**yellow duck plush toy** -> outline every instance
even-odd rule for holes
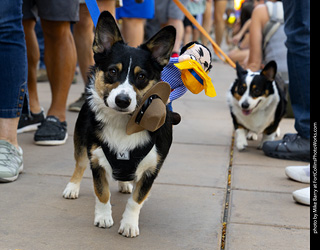
[[[172,111],[172,101],[176,100],[186,93],[188,90],[195,94],[197,94],[204,90],[206,95],[210,97],[216,96],[216,93],[210,77],[207,75],[212,67],[212,58],[210,50],[205,46],[198,42],[194,41],[187,44],[181,49],[180,56],[176,57],[171,57],[169,62],[167,66],[162,70],[161,77],[162,81],[169,83],[171,90],[168,103],[169,110]],[[172,116],[174,119],[173,124],[178,124],[181,118],[179,114],[175,112],[172,112]]]
[[[206,95],[210,97],[216,96],[216,93],[210,77],[209,78],[208,73],[212,67],[211,60],[211,54],[208,48],[201,44],[196,42],[191,42],[191,44],[186,44],[184,52],[182,48],[181,54],[179,58],[179,63],[174,64],[181,72],[181,78],[184,84],[192,93],[197,94],[204,90]]]

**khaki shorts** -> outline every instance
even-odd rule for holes
[[[79,0],[23,0],[23,5],[22,9],[23,13],[23,19],[37,19],[38,16],[42,19],[52,21],[66,21],[75,22],[79,20]]]

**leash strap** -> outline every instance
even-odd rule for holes
[[[230,66],[234,68],[236,67],[234,62],[224,53],[221,49],[213,40],[207,32],[197,21],[192,15],[184,6],[179,0],[173,0],[174,2],[180,9],[185,15],[198,29],[211,43],[213,47],[214,51],[221,60],[228,62]],[[225,60],[220,56],[222,55],[225,59]]]
[[[86,4],[92,19],[95,27],[96,27],[100,13],[100,11],[97,4],[96,0],[85,0]]]

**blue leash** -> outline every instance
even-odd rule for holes
[[[97,4],[96,0],[85,0],[86,4],[92,19],[95,27],[96,27],[100,13],[100,11]]]

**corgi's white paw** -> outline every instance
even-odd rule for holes
[[[245,150],[245,149],[248,145],[247,141],[245,137],[238,137],[236,142],[236,146],[239,151],[241,151]]]
[[[250,131],[249,131],[247,135],[247,139],[250,140],[254,140],[254,141],[258,140],[258,134],[254,132]]]
[[[96,198],[95,213],[94,225],[101,228],[107,228],[111,227],[114,223],[112,217],[112,213],[110,201],[107,201],[109,202],[105,204],[101,202]]]
[[[63,197],[67,199],[77,199],[79,195],[80,185],[81,184],[77,184],[70,182],[69,182],[66,187],[64,191],[63,192]]]
[[[101,228],[109,228],[114,225],[113,219],[111,215],[101,215],[103,214],[98,215],[96,214],[94,222],[94,225]]]
[[[119,234],[120,234],[126,237],[132,237],[130,238],[137,237],[139,234],[138,220],[134,219],[122,219],[119,230],[118,229]]]
[[[126,193],[131,194],[133,189],[133,187],[132,183],[128,182],[123,182],[119,181],[118,184],[118,186],[119,192],[124,193]]]
[[[244,129],[237,129],[235,135],[236,142],[236,146],[239,151],[243,151],[248,145],[246,137],[246,130]]]

